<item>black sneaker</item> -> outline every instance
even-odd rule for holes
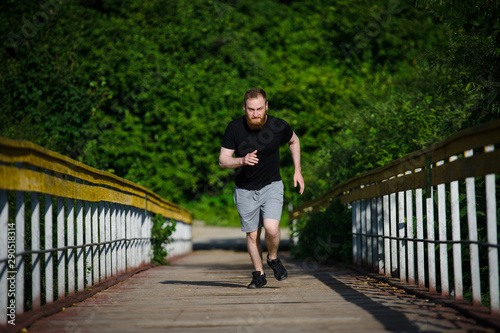
[[[267,256],[267,263],[272,269],[274,273],[275,278],[279,281],[281,281],[287,278],[288,276],[287,270],[286,270],[281,262],[282,261],[278,258],[271,260]]]
[[[255,271],[253,272],[252,273],[252,280],[250,284],[248,286],[249,289],[254,289],[261,288],[267,284],[266,277],[266,276],[264,273],[262,276],[260,271]]]

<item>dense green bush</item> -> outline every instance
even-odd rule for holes
[[[228,220],[237,220],[231,198],[233,172],[218,167],[217,160],[222,136],[227,122],[242,114],[242,97],[247,88],[262,87],[269,93],[270,114],[287,119],[301,139],[306,192],[301,197],[292,186],[293,167],[288,149],[283,147],[282,164],[286,201],[295,205],[312,198],[352,176],[366,171],[441,139],[459,129],[498,117],[498,36],[498,2],[483,1],[486,7],[431,1],[408,2],[395,0],[373,1],[324,0],[318,1],[233,0],[147,1],[44,0],[40,2],[7,0],[0,3],[0,35],[2,39],[0,77],[0,135],[31,141],[145,186],[165,197],[190,207],[196,215],[212,223],[232,224]]]
[[[154,264],[165,265],[169,263],[166,259],[168,254],[165,246],[172,241],[171,236],[175,230],[176,226],[176,220],[166,221],[165,218],[158,214],[156,214],[152,221],[153,223],[151,234],[152,235],[151,240],[153,253],[153,257],[151,261]]]
[[[310,213],[299,219],[292,230],[292,235],[300,235],[298,242],[292,248],[291,254],[297,259],[306,260],[313,260],[322,263],[330,263],[339,262],[348,263],[352,262],[352,240],[351,211],[347,206],[342,204],[338,201],[334,201],[328,208],[324,208],[318,212]]]

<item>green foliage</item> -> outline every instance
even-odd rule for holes
[[[206,225],[210,225],[234,227],[240,227],[240,221],[238,213],[234,204],[233,193],[233,187],[227,186],[220,192],[210,192],[214,190],[210,188],[206,188],[206,190],[210,195],[201,196],[198,200],[186,203],[184,207],[194,214],[196,219],[204,221]]]
[[[30,2],[7,0],[0,5],[0,33],[2,37],[0,79],[2,111],[0,115],[0,136],[29,140],[100,169],[109,171],[140,184],[173,201],[192,207],[196,218],[227,224],[238,223],[231,197],[234,172],[219,168],[217,161],[222,136],[227,122],[242,114],[242,97],[247,88],[261,87],[269,93],[270,114],[286,119],[301,139],[303,172],[307,191],[301,197],[292,186],[293,167],[288,147],[282,147],[282,166],[286,203],[297,205],[347,179],[437,141],[461,128],[498,117],[496,97],[498,33],[497,14],[480,7],[462,10],[447,2],[421,1],[416,5],[402,1],[347,1],[199,0],[181,1],[83,0]],[[424,62],[429,51],[431,56],[431,67]],[[482,54],[471,52],[479,45]]]
[[[78,157],[85,144],[82,140],[83,130],[91,119],[93,112],[110,96],[105,77],[86,71],[83,58],[78,55],[78,29],[74,29],[73,23],[74,15],[61,5],[51,5],[29,6],[27,2],[6,1],[2,6],[2,22],[0,29],[3,45],[1,50],[2,64],[0,70],[2,111],[0,115],[0,132],[3,136],[26,139],[75,158]],[[67,30],[72,30],[74,34],[70,37]]]
[[[423,8],[432,15],[436,20],[444,23],[449,27],[448,34],[449,42],[441,52],[431,52],[429,59],[431,65],[448,76],[442,83],[441,90],[453,92],[462,99],[464,92],[475,100],[474,111],[470,118],[476,123],[489,119],[499,118],[500,112],[500,3],[496,1],[483,0],[475,1],[457,1],[413,0],[417,7]]]
[[[326,263],[339,262],[348,263],[352,262],[352,256],[351,213],[347,206],[337,201],[333,201],[328,208],[324,208],[320,212],[310,213],[298,220],[293,230],[293,235],[299,235],[298,243],[293,247],[291,253],[294,258],[303,260],[306,259],[317,261],[321,263]]]
[[[176,220],[167,221],[160,214],[156,214],[153,220],[153,225],[151,233],[152,237],[151,238],[153,253],[152,264],[165,265],[169,264],[166,259],[168,252],[164,246],[171,242],[171,234],[175,231],[176,225]]]

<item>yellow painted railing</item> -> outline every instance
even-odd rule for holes
[[[29,142],[0,138],[0,327],[15,323],[15,318],[27,310],[38,310],[42,306],[64,298],[123,273],[150,263],[152,255],[151,242],[152,215],[161,214],[167,223],[171,220],[178,221],[174,237],[174,254],[181,254],[192,250],[191,235],[192,215],[185,209],[162,198],[148,189],[107,172],[101,171]],[[31,286],[30,295],[26,293],[25,285]]]
[[[480,306],[482,293],[489,295],[491,314],[500,315],[498,250],[499,246],[499,217],[496,212],[499,208],[496,190],[500,168],[500,119],[455,134],[441,142],[408,155],[380,168],[353,178],[337,186],[324,195],[297,208],[290,214],[292,223],[306,214],[316,212],[337,200],[352,208],[353,263],[368,266],[387,276],[398,277],[401,281],[427,288],[432,292],[438,291],[444,296],[453,296],[460,301],[464,297],[463,274],[468,273],[471,277],[472,303]],[[481,271],[487,270],[487,283],[481,283]],[[487,261],[480,262],[480,252],[487,254]],[[479,204],[486,209],[483,213],[476,210]],[[480,239],[479,234],[487,234],[487,239]],[[482,285],[488,285],[487,290],[480,291]],[[469,267],[461,267],[464,261]],[[480,219],[484,225],[478,226]]]

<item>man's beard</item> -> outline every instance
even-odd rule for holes
[[[263,118],[259,118],[251,119],[247,116],[249,115],[245,115],[245,117],[247,124],[251,131],[252,130],[260,130],[265,126],[267,118],[267,113],[265,113]]]

